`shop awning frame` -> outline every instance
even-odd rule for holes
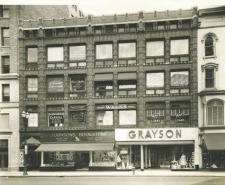
[[[203,134],[204,140],[204,141],[206,145],[207,150],[225,150],[225,133],[205,133]]]
[[[63,143],[46,143],[42,144],[34,151],[39,152],[48,152],[65,151],[112,151],[114,148],[114,143]]]
[[[115,144],[120,145],[194,145],[194,141],[193,140],[189,140],[187,141],[145,141],[141,142],[141,141],[124,142],[120,141],[122,142],[118,142]]]

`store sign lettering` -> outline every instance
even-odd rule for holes
[[[150,122],[153,123],[160,123],[161,121],[160,116],[157,114],[153,115],[150,117]]]
[[[127,105],[114,105],[116,106],[112,105],[106,105],[105,108],[108,109],[127,109]]]
[[[176,138],[181,138],[182,136],[181,130],[179,129],[175,129],[177,130],[136,130],[138,131],[133,130],[129,131],[128,135],[130,139],[144,139],[142,140],[147,139],[170,139],[175,137]]]
[[[178,122],[185,122],[185,116],[181,113],[182,114],[177,114],[175,119],[177,123]]]

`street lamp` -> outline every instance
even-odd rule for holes
[[[24,141],[25,139],[24,148],[24,168],[23,175],[28,175],[27,170],[27,155],[28,151],[27,144],[27,124],[29,116],[29,113],[24,111],[23,110],[22,115],[24,122],[24,132],[25,130],[24,135]]]

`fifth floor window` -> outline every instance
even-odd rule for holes
[[[38,48],[34,48],[36,47],[32,48],[27,48],[27,62],[30,63],[37,63],[38,61]]]
[[[215,48],[215,43],[213,37],[209,36],[208,36],[205,41],[205,56],[214,56],[215,54],[215,50],[214,52]]]
[[[146,45],[146,56],[149,57],[163,56],[164,54],[164,41],[150,41],[152,42],[147,42]]]
[[[112,44],[99,44],[97,45],[96,46],[96,59],[112,59]]]
[[[85,45],[81,45],[83,46],[70,46],[69,49],[69,59],[70,61],[74,61],[85,60],[86,56],[86,49]]]
[[[127,58],[136,57],[136,44],[135,42],[131,42],[129,43],[119,43],[119,58]]]
[[[48,54],[47,52],[47,56],[48,62],[59,62],[64,60],[63,49],[63,47],[48,47],[47,50]]]
[[[173,55],[185,55],[189,54],[189,40],[187,39],[181,39],[177,40],[171,40],[170,47],[171,45],[170,54]]]

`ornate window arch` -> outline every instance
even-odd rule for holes
[[[224,125],[224,102],[222,100],[216,99],[214,99],[207,102],[207,126],[219,126]]]
[[[218,40],[217,36],[213,33],[207,33],[207,34],[203,36],[202,41],[203,44],[204,42],[204,54],[205,52],[204,56],[207,58],[208,57],[216,57],[216,43]]]

